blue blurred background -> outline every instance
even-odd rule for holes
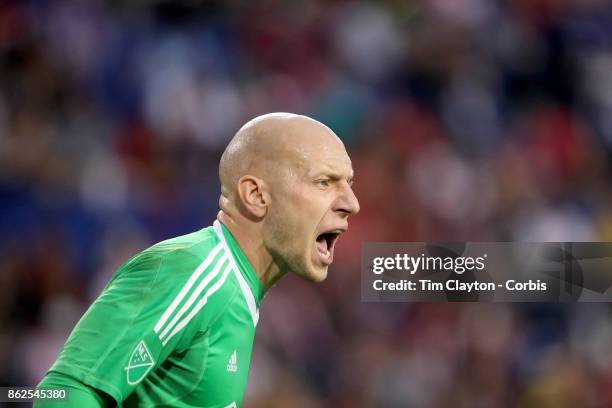
[[[344,140],[356,171],[356,192],[363,209],[337,247],[336,261],[325,284],[313,285],[288,276],[265,297],[262,307],[245,407],[612,407],[612,318],[609,304],[361,304],[360,299],[360,250],[363,241],[479,240],[484,241],[612,241],[612,6],[608,0],[586,0],[260,1],[72,1],[0,1],[0,385],[35,385],[49,367],[72,327],[120,264],[154,242],[209,225],[216,215],[219,190],[216,167],[223,148],[241,124],[260,113],[287,111],[311,115],[329,125]]]

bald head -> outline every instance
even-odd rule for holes
[[[340,146],[344,149],[341,141],[326,125],[306,116],[280,112],[259,116],[246,123],[236,134],[229,143],[221,158],[219,169],[219,174],[223,196],[231,200],[234,198],[237,184],[241,177],[248,174],[270,181],[284,170],[290,170],[303,164],[308,158],[310,151],[314,149],[324,149],[330,145]]]

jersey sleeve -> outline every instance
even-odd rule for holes
[[[212,254],[207,258],[208,266],[193,256],[175,251],[161,255],[153,251],[145,251],[129,261],[120,269],[80,320],[67,340],[56,361],[49,371],[68,374],[85,384],[109,394],[120,404],[134,389],[141,382],[166,360],[171,353],[185,351],[198,333],[205,332],[220,311],[208,307],[203,313],[197,313],[203,295],[195,296],[196,291],[214,284],[214,273],[204,273],[206,269],[217,274],[222,265]]]
[[[110,397],[66,375],[56,372],[52,372],[45,376],[37,388],[40,389],[52,389],[65,390],[68,396],[66,400],[45,400],[39,399],[34,401],[33,408],[81,408],[85,407],[90,408],[101,408],[113,405]]]

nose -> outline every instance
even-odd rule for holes
[[[337,201],[337,206],[336,210],[343,213],[347,216],[357,214],[360,210],[360,206],[358,200],[351,187],[348,183],[344,183],[342,191],[338,200]]]

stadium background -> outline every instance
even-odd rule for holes
[[[71,328],[117,267],[132,254],[161,239],[208,226],[216,215],[218,193],[217,162],[224,145],[242,123],[256,115],[274,110],[309,114],[332,127],[347,144],[356,172],[356,191],[363,209],[340,244],[327,282],[317,286],[289,276],[264,299],[245,407],[612,407],[612,322],[609,304],[360,304],[360,248],[362,241],[459,240],[581,241],[612,240],[612,8],[607,0],[484,0],[255,2],[137,1],[1,1],[0,10],[0,385],[35,385],[53,360]]]

